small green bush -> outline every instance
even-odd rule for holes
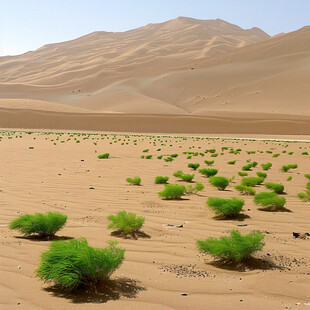
[[[280,196],[274,192],[263,192],[256,194],[254,198],[254,202],[258,205],[264,206],[265,210],[272,210],[276,211],[282,209],[283,209],[284,206],[286,202],[286,200],[285,198]]]
[[[165,176],[166,177],[161,176],[157,176],[155,179],[155,184],[162,184],[167,183],[167,182],[169,179],[169,177]]]
[[[164,158],[165,162],[172,162],[173,160],[173,158],[171,157],[166,157],[168,158]]]
[[[126,180],[127,182],[132,184],[135,185],[140,185],[141,181],[141,178],[139,177],[136,177],[132,178],[127,178]]]
[[[100,159],[106,159],[110,157],[110,154],[108,153],[103,153],[105,154],[98,155],[97,158]]]
[[[163,155],[159,155],[158,157],[157,155],[157,159],[162,159]]]
[[[125,250],[117,247],[117,242],[110,242],[108,248],[102,249],[94,248],[89,246],[85,238],[75,239],[67,241],[55,241],[50,244],[50,249],[42,254],[39,268],[36,271],[36,276],[42,280],[54,284],[62,289],[69,290],[73,290],[80,286],[92,286],[102,285],[120,265],[123,262]]]
[[[267,170],[268,170],[272,167],[272,163],[268,162],[269,163],[261,164],[262,169],[266,171]]]
[[[213,212],[217,214],[221,214],[227,216],[235,216],[240,213],[244,204],[244,200],[235,198],[228,199],[224,198],[209,197],[207,201],[207,204],[209,208],[213,210]]]
[[[250,171],[252,167],[252,164],[247,164],[249,165],[246,165],[242,167],[242,171]]]
[[[188,168],[192,168],[193,170],[197,170],[199,168],[200,164],[198,163],[189,163],[188,166]]]
[[[248,173],[246,172],[238,172],[238,175],[242,177],[248,176]]]
[[[256,191],[251,187],[243,185],[236,185],[235,188],[237,190],[242,194],[245,195],[255,195],[256,193]]]
[[[178,157],[178,154],[171,154],[170,157],[174,158]]]
[[[138,231],[143,225],[145,221],[145,218],[141,216],[138,216],[134,213],[128,213],[127,214],[125,210],[119,212],[115,215],[110,215],[106,218],[111,222],[108,226],[109,230],[111,228],[115,229],[125,235],[130,233],[134,233]]]
[[[228,161],[227,164],[234,165],[236,162],[236,160],[231,160],[233,161]]]
[[[274,183],[265,183],[265,187],[268,189],[270,189],[277,193],[278,194],[282,194],[284,191],[284,186],[282,184]]]
[[[204,185],[201,183],[198,182],[194,185],[196,186],[188,185],[186,189],[186,194],[195,194],[199,191],[202,191],[204,189]]]
[[[309,180],[310,180],[310,174],[304,174],[305,177]]]
[[[179,199],[184,195],[186,191],[186,187],[184,185],[172,184],[167,184],[166,186],[165,184],[165,188],[163,191],[158,193],[162,198],[168,200]]]
[[[290,170],[291,169],[295,169],[299,166],[296,164],[290,164],[288,165],[284,165],[281,167],[281,171],[284,172],[286,172]]]
[[[210,169],[202,168],[204,169],[200,169],[199,172],[207,177],[215,176],[218,172],[218,170],[216,169]]]
[[[264,181],[264,178],[256,177],[245,177],[247,178],[242,178],[241,183],[241,185],[252,187],[260,184]]]
[[[263,240],[265,235],[262,232],[256,231],[246,235],[242,235],[238,230],[232,230],[229,237],[223,236],[218,239],[211,237],[203,241],[199,240],[197,241],[198,249],[204,253],[208,253],[217,258],[239,262],[250,258],[254,252],[262,250],[265,244],[262,240]]]
[[[310,201],[310,189],[309,189],[304,192],[298,193],[297,196],[302,200],[306,201]]]
[[[23,234],[27,236],[33,234],[37,234],[41,237],[47,237],[54,236],[56,232],[60,230],[65,224],[67,220],[67,216],[57,212],[47,212],[46,214],[38,213],[31,215],[27,214],[21,216],[10,223],[9,228],[12,230],[19,230]]]
[[[148,152],[150,150],[148,149],[144,149],[143,152]]]
[[[210,177],[209,180],[210,184],[215,187],[216,187],[220,190],[225,190],[226,188],[229,184],[229,179],[224,177]]]
[[[267,177],[267,173],[260,172],[256,172],[256,173],[258,177],[266,179]]]
[[[148,155],[144,158],[149,159],[150,159],[154,156],[152,155]]]
[[[193,174],[184,174],[183,171],[180,170],[176,172],[173,175],[176,177],[180,178],[185,181],[187,182],[191,182],[195,175]]]
[[[211,161],[206,160],[204,161],[206,165],[210,166],[214,164],[214,160],[209,160]]]
[[[289,176],[287,179],[287,181],[291,181],[292,180],[292,176]]]

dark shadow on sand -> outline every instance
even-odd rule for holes
[[[53,241],[64,240],[68,240],[73,239],[73,237],[65,236],[48,236],[44,237],[39,235],[31,235],[29,236],[15,236],[15,238],[22,239],[24,239],[34,241]]]
[[[72,292],[68,292],[63,290],[56,286],[49,287],[43,289],[52,294],[56,297],[59,297],[67,299],[73,303],[77,304],[88,303],[105,303],[111,300],[117,300],[121,298],[136,298],[137,294],[141,291],[147,290],[143,287],[138,285],[136,281],[132,279],[126,278],[118,278],[113,280],[108,280],[104,282],[99,286],[94,287],[90,288],[79,288]]]
[[[115,231],[111,233],[111,236],[117,237],[125,239],[129,239],[138,240],[139,238],[144,239],[150,239],[151,237],[150,235],[142,231],[137,231],[129,234],[125,234],[121,232],[117,231]]]
[[[250,216],[245,214],[238,214],[235,216],[229,216],[220,214],[220,215],[215,216],[212,218],[216,220],[220,220],[224,221],[226,220],[239,221],[244,221],[246,219],[250,218]]]
[[[216,260],[207,264],[211,265],[218,268],[228,270],[242,272],[254,270],[264,270],[281,269],[279,270],[285,269],[285,268],[278,266],[271,261],[266,260],[253,257],[238,263],[234,261],[230,260]]]

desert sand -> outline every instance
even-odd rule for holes
[[[230,133],[230,125],[226,118],[234,117],[234,123],[245,117],[244,113],[254,114],[254,118],[263,115],[265,134],[271,133],[280,118],[286,120],[294,115],[296,121],[304,117],[310,117],[310,76],[309,72],[310,46],[310,27],[305,27],[294,32],[271,37],[258,28],[244,29],[221,20],[199,20],[181,17],[161,24],[152,24],[121,33],[97,32],[66,42],[50,44],[31,52],[16,56],[0,57],[0,92],[1,96],[0,109],[0,117],[7,119],[7,110],[12,103],[6,99],[15,99],[14,110],[10,111],[12,124],[7,121],[2,127],[16,127],[16,119],[26,110],[51,111],[61,113],[61,129],[87,129],[70,120],[81,116],[63,113],[96,113],[100,121],[84,121],[95,124],[90,130],[109,130],[103,124],[111,114],[117,118],[120,113],[125,115],[134,114],[141,115],[136,124],[143,123],[146,115],[163,116],[185,115],[192,123],[196,123],[194,116],[206,117],[205,122],[216,114],[227,125],[225,131]],[[51,123],[44,121],[47,127],[42,126],[39,119],[42,115],[30,113],[22,115],[29,128],[60,128],[57,121]],[[137,132],[181,132],[173,126],[160,131],[159,125],[153,125],[158,128],[154,130],[137,126]],[[281,125],[285,130],[275,132],[289,135],[288,126],[294,133],[295,127],[287,122]],[[126,131],[122,125],[124,118],[113,125],[112,131]],[[200,133],[211,133],[201,125]],[[301,132],[295,134],[307,134],[308,127]],[[53,116],[46,116],[51,120]]]
[[[309,232],[310,202],[302,202],[295,194],[304,190],[307,180],[302,174],[310,173],[309,156],[301,153],[310,151],[309,142],[299,142],[223,139],[218,138],[134,135],[120,134],[78,134],[32,133],[18,132],[1,132],[0,139],[1,152],[0,193],[1,205],[0,242],[0,309],[159,309],[163,310],[185,309],[305,309],[309,303],[310,240],[293,239],[292,232]],[[58,211],[68,215],[67,225],[56,234],[60,237],[86,237],[92,247],[105,247],[107,240],[119,240],[119,246],[126,249],[125,261],[113,275],[109,287],[98,294],[65,294],[36,279],[34,272],[38,265],[41,253],[49,248],[50,241],[20,238],[19,232],[8,230],[8,223],[20,215],[47,211]],[[198,195],[191,195],[180,201],[162,201],[157,193],[163,189],[163,185],[154,185],[154,178],[158,175],[168,175],[170,183],[184,184],[171,175],[179,169],[189,173],[188,162],[196,162],[206,167],[203,161],[210,158],[210,153],[187,160],[184,151],[202,152],[213,147],[220,153],[222,147],[242,148],[240,155],[231,154],[227,151],[215,158],[214,168],[220,169],[218,175],[236,178],[225,191],[220,192],[209,185],[209,181],[196,171],[194,180],[204,183],[205,189]],[[244,234],[256,229],[266,233],[265,239],[266,245],[262,252],[255,254],[256,262],[239,269],[234,266],[222,264],[210,256],[198,253],[195,243],[197,239],[226,235],[233,229],[238,229]],[[253,202],[253,196],[242,196],[233,188],[241,179],[237,174],[249,158],[260,163],[248,174],[255,177],[261,163],[272,162],[273,166],[268,172],[268,181],[283,183],[285,187],[286,208],[293,212],[262,212]],[[111,230],[107,229],[107,215],[124,209],[146,217],[143,229],[146,238],[127,239],[111,236]],[[238,220],[216,220],[213,213],[206,207],[206,199],[210,197],[241,197],[246,200],[243,213],[247,216]],[[180,154],[173,162],[168,163],[155,157],[160,154],[168,155],[174,153]],[[125,178],[139,175],[142,179],[141,186],[128,185]],[[283,164],[298,164],[298,168],[285,173],[279,171]],[[146,147],[153,156],[150,160],[139,158]],[[105,160],[97,160],[97,155],[108,151],[112,158]],[[276,159],[266,150],[281,154]],[[259,192],[267,190],[261,185],[254,188]],[[236,159],[236,165],[228,165],[226,161]],[[286,181],[288,176],[292,176],[292,181]],[[168,225],[184,225],[181,228]],[[257,151],[248,155],[246,151]]]

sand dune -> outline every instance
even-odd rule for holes
[[[205,21],[183,17],[163,23],[150,25],[122,33],[96,32],[68,42],[47,45],[35,51],[18,56],[0,58],[0,92],[2,98],[38,99],[84,109],[97,113],[110,113],[168,115],[192,115],[211,116],[215,112],[219,112],[224,119],[233,112],[242,113],[269,113],[268,119],[277,119],[277,115],[304,115],[310,116],[310,27],[306,27],[294,32],[271,38],[258,28],[246,30],[221,20],[209,20]],[[19,107],[24,110],[30,107],[19,100]],[[77,109],[66,112],[84,112]]]

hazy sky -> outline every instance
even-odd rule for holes
[[[282,32],[290,32],[310,24],[310,0],[0,0],[0,55],[13,55],[36,49],[45,44],[70,40],[94,31],[124,31],[142,26],[151,23],[158,23],[181,16],[191,17],[201,19],[214,19],[219,18],[247,29],[256,26],[272,35]]]

